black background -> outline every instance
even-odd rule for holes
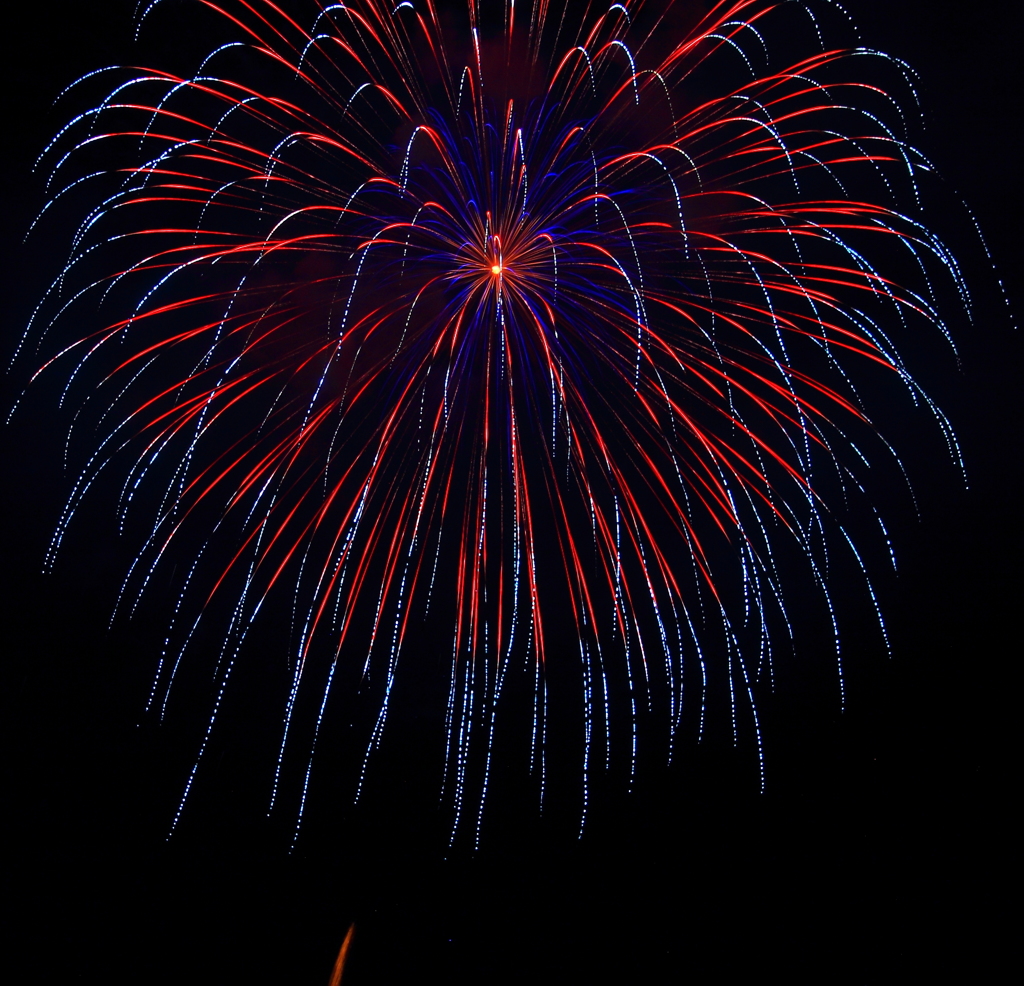
[[[277,835],[233,814],[165,841],[168,804],[166,748],[136,728],[141,685],[150,666],[143,633],[106,633],[111,594],[125,563],[119,547],[66,557],[54,575],[40,575],[42,556],[67,489],[54,422],[40,416],[18,421],[2,433],[3,551],[5,874],[11,881],[17,938],[7,962],[22,968],[16,981],[324,983],[349,922],[358,930],[346,983],[695,982],[768,981],[853,983],[993,981],[1010,938],[1012,770],[1020,581],[1020,340],[982,253],[958,225],[948,233],[977,297],[976,321],[957,332],[963,368],[937,367],[926,382],[964,443],[970,486],[964,490],[952,468],[937,468],[920,490],[924,518],[895,531],[901,575],[883,590],[896,656],[881,661],[875,641],[851,644],[859,681],[847,713],[805,700],[775,716],[769,793],[754,795],[722,752],[693,753],[672,771],[651,770],[634,794],[607,804],[579,842],[558,818],[527,831],[497,832],[480,853],[445,855],[434,823],[404,816],[402,794],[288,854]],[[1020,17],[1016,4],[987,2],[944,7],[921,0],[848,2],[866,44],[904,57],[919,73],[927,127],[916,140],[977,214],[1010,297],[1021,308]],[[51,101],[68,82],[94,67],[131,60],[131,2],[58,3],[23,6],[21,27],[8,31],[4,67],[4,330],[9,352],[53,270],[20,240],[43,196],[30,164],[68,114]],[[170,53],[182,39],[160,39]]]

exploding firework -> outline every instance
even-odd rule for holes
[[[684,3],[478,5],[366,0],[286,10],[270,2],[202,2],[234,33],[186,77],[155,70],[104,69],[79,81],[109,94],[66,126],[44,153],[53,199],[91,202],[67,262],[32,322],[27,345],[54,347],[40,372],[61,374],[78,429],[98,434],[54,535],[49,562],[99,477],[119,476],[121,524],[147,524],[116,607],[127,614],[171,579],[173,610],[147,708],[163,718],[190,665],[214,681],[212,705],[174,824],[179,820],[232,681],[267,610],[288,610],[292,624],[277,762],[267,766],[269,807],[285,801],[301,822],[321,736],[333,719],[364,725],[351,795],[360,798],[404,687],[424,706],[438,698],[444,753],[439,779],[453,818],[478,838],[497,748],[518,752],[545,798],[553,730],[577,738],[582,819],[598,773],[633,775],[644,743],[664,753],[703,737],[720,707],[735,738],[745,731],[765,773],[758,703],[792,637],[789,594],[811,589],[832,628],[837,703],[845,686],[828,565],[844,553],[871,583],[848,522],[874,458],[898,459],[872,424],[862,389],[888,377],[931,412],[957,457],[950,427],[905,367],[896,344],[925,332],[949,338],[932,285],[937,276],[967,299],[954,259],[916,216],[918,178],[928,165],[907,141],[901,103],[872,78],[885,75],[912,102],[910,76],[899,62],[864,48],[829,49],[822,39],[842,16],[835,6],[738,0],[698,11]],[[94,302],[106,316],[87,334],[63,326]],[[154,2],[141,14],[141,31],[163,15]]]

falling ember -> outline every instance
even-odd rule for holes
[[[329,986],[340,986],[343,976],[345,967],[354,937],[356,925],[352,924],[347,931],[335,962],[329,982]]]
[[[955,260],[919,216],[916,189],[928,166],[907,140],[897,98],[912,96],[902,64],[876,51],[825,47],[832,6],[729,0],[694,21],[690,5],[648,0],[567,14],[543,1],[484,13],[474,0],[437,12],[432,0],[314,5],[307,25],[266,0],[224,1],[225,24],[238,37],[211,52],[194,75],[127,68],[92,72],[73,93],[103,85],[96,108],[74,119],[45,151],[53,204],[94,195],[59,274],[25,336],[77,409],[73,433],[98,435],[54,534],[49,564],[99,474],[120,476],[119,518],[128,532],[146,524],[116,607],[125,614],[171,585],[170,626],[156,664],[148,710],[162,720],[194,665],[215,684],[174,824],[178,825],[261,613],[284,612],[293,629],[283,660],[277,753],[267,770],[267,808],[301,820],[318,772],[317,744],[332,722],[355,723],[351,796],[360,799],[403,700],[406,680],[438,685],[439,776],[452,827],[479,840],[488,792],[500,784],[495,749],[517,751],[541,801],[550,794],[552,744],[562,742],[579,767],[573,796],[583,826],[598,773],[630,785],[645,747],[666,757],[720,723],[766,775],[760,705],[794,637],[790,600],[812,600],[830,628],[835,704],[844,703],[845,681],[831,572],[841,563],[859,570],[885,635],[862,544],[889,540],[868,498],[868,469],[896,459],[867,406],[880,381],[931,412],[957,460],[951,427],[906,366],[899,346],[950,337],[938,284],[968,296]],[[102,302],[102,326],[83,335],[77,313]],[[160,1],[144,6],[142,30],[163,13]]]

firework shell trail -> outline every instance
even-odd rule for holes
[[[852,34],[837,5],[735,0],[696,13],[689,4],[396,3],[201,2],[173,13],[157,1],[139,8],[142,35],[166,16],[214,17],[229,34],[187,75],[137,68],[105,68],[75,83],[65,98],[103,97],[68,123],[40,156],[50,195],[37,224],[85,203],[67,260],[33,318],[15,359],[58,379],[77,434],[96,435],[56,528],[48,565],[97,481],[117,476],[121,524],[142,534],[114,614],[133,614],[174,559],[170,623],[149,696],[148,715],[166,716],[183,670],[198,661],[214,681],[211,706],[173,825],[177,825],[262,613],[288,612],[292,625],[276,759],[268,766],[267,803],[301,821],[317,776],[316,745],[335,720],[365,724],[350,794],[363,798],[404,687],[435,666],[444,744],[437,780],[456,835],[479,841],[499,745],[518,751],[544,803],[555,734],[568,736],[578,767],[574,799],[583,825],[596,778],[612,772],[629,785],[645,745],[664,757],[703,737],[721,715],[766,773],[759,705],[793,636],[789,599],[793,556],[831,628],[836,705],[844,703],[844,668],[829,566],[845,555],[875,599],[851,503],[870,511],[863,478],[877,460],[900,463],[874,423],[860,383],[889,379],[931,414],[959,462],[951,427],[905,366],[898,345],[920,338],[950,346],[942,291],[968,303],[956,262],[919,216],[918,184],[930,167],[906,138],[915,106],[912,74],[896,60],[863,47],[828,48],[829,33]],[[85,310],[102,316],[77,334]]]

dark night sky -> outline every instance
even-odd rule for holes
[[[32,971],[16,979],[27,982],[324,984],[348,922],[358,924],[349,986],[433,978],[452,983],[710,983],[778,979],[799,983],[988,982],[1012,929],[999,897],[1008,891],[1012,742],[1020,590],[1020,339],[976,245],[953,219],[930,215],[962,261],[978,302],[975,323],[959,325],[960,372],[948,360],[923,370],[928,388],[951,418],[965,449],[970,488],[962,489],[948,463],[923,472],[918,484],[924,519],[895,531],[901,574],[882,590],[896,657],[880,660],[875,641],[851,641],[857,688],[846,715],[798,696],[775,712],[770,793],[752,794],[725,752],[696,753],[673,771],[650,770],[633,796],[609,804],[579,843],[557,817],[526,832],[501,832],[477,855],[443,860],[434,823],[403,812],[402,793],[286,855],[279,837],[232,806],[232,791],[225,791],[219,821],[164,842],[168,808],[177,793],[167,744],[136,728],[140,684],[149,672],[145,629],[106,633],[111,594],[124,563],[120,547],[65,558],[55,575],[40,576],[41,558],[67,488],[53,423],[40,416],[8,428],[2,435],[5,777],[7,871],[18,916],[16,952]],[[1016,3],[982,2],[945,8],[925,0],[849,0],[866,44],[900,55],[919,71],[927,128],[916,140],[978,216],[1017,312],[1024,310],[1020,228],[1020,14]],[[67,114],[49,107],[61,87],[91,67],[135,60],[130,44],[131,2],[56,3],[25,5],[23,27],[8,32],[4,200],[5,348],[9,352],[49,275],[44,250],[23,251],[19,241],[43,195],[30,163]],[[237,763],[240,791],[254,767]]]

